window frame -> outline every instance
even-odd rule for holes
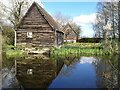
[[[33,36],[33,32],[27,32],[27,38],[32,38]]]

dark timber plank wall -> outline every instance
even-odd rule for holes
[[[54,26],[53,26],[45,19],[47,18],[44,14],[43,16],[42,10],[40,13],[40,9],[39,11],[37,4],[34,2],[31,7],[30,7],[28,11],[21,21],[21,22],[18,26],[16,32],[16,44],[17,46],[32,47],[54,47],[55,45],[58,46],[63,44],[63,35],[64,35],[63,33],[59,31],[55,31]],[[32,38],[30,38],[27,36],[27,32],[32,32]],[[50,17],[48,14],[49,18],[51,18],[53,17]],[[50,19],[51,21],[54,19]],[[53,21],[54,23],[56,22],[54,21]]]

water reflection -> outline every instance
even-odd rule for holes
[[[63,62],[59,60],[56,60],[52,58],[44,57],[44,60],[43,58],[41,59],[38,57],[33,57],[32,55],[30,59],[30,57],[26,57],[26,59],[21,61],[17,61],[17,72],[16,76],[18,80],[22,86],[22,87],[27,88],[47,88],[49,85],[55,78],[58,74],[63,64]]]
[[[57,88],[89,88],[93,87],[91,88],[96,88],[96,78],[95,67],[91,64],[91,60],[95,58],[91,57],[93,58],[89,57],[91,58],[87,57],[75,57],[74,59],[69,66],[65,64],[62,69],[60,73],[56,79],[54,81],[49,87],[50,88],[54,87]],[[64,82],[66,84],[61,84]],[[85,61],[88,60],[88,62]]]
[[[67,60],[66,62],[66,59],[65,60],[66,63],[64,65],[60,73],[49,87],[50,88],[54,87],[55,88],[118,88],[118,56],[111,56],[107,57],[109,56],[106,56],[102,57],[78,57],[77,59],[77,57],[73,59],[71,58],[70,62],[68,57]],[[68,66],[68,62],[68,60],[70,64]],[[64,82],[66,84],[61,84]]]
[[[3,88],[8,87],[27,88],[118,88],[118,64],[119,56],[94,56],[96,57],[90,56],[92,57],[81,56],[75,57],[75,56],[55,57],[50,57],[42,55],[29,55],[29,56],[18,58],[4,58],[3,63]]]
[[[97,63],[96,68],[97,78],[97,82],[96,80],[97,87],[102,88],[100,87],[107,88],[118,88],[118,60],[119,56],[111,56],[107,57],[109,56],[105,56],[100,59],[99,60]]]
[[[2,55],[2,71],[1,69],[2,73],[2,76],[1,74],[2,78],[2,88],[12,88],[19,87],[19,85],[17,79],[15,77],[15,65],[14,61],[15,63],[15,58],[11,57],[13,58],[9,57],[7,57],[4,52]]]

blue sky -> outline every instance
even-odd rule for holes
[[[84,37],[84,36],[87,37],[92,37],[94,34],[93,29],[92,31],[91,23],[94,23],[95,19],[96,11],[97,11],[96,6],[97,6],[97,2],[42,2],[43,6],[44,4],[44,9],[53,16],[55,16],[53,15],[57,12],[61,12],[63,14],[61,15],[69,16],[74,19],[74,20],[77,24],[81,26],[82,31],[81,36]]]
[[[89,14],[97,12],[96,11],[96,6],[97,2],[43,2],[43,3],[45,10],[46,10],[51,13],[54,14],[56,12],[60,12],[65,15],[71,16],[72,17],[79,16],[81,14]]]
[[[54,17],[55,13],[61,12],[62,15],[65,16],[71,17],[75,23],[81,26],[82,31],[81,36],[84,37],[92,37],[94,36],[94,32],[91,26],[91,23],[95,23],[95,17],[97,13],[96,14],[97,9],[96,11],[97,1],[99,0],[91,0],[89,1],[87,0],[82,0],[81,1],[80,3],[80,1],[80,0],[74,0],[75,1],[74,3],[73,0],[68,0],[66,1],[70,1],[69,2],[65,2],[66,0],[59,0],[60,1],[58,2],[44,2],[45,0],[41,2],[41,0],[29,0],[31,3],[35,1],[41,5],[50,15]],[[11,7],[11,6],[7,0],[2,0],[3,3],[5,3],[5,5]],[[49,1],[56,1],[54,0],[46,0]],[[90,2],[90,1],[96,1],[94,2]],[[86,1],[85,2],[82,2],[82,1]],[[79,2],[75,2],[78,1],[79,1]],[[57,0],[55,0],[57,1],[59,1]],[[86,2],[87,1],[89,2],[87,2]]]

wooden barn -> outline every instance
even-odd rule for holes
[[[19,47],[20,46],[28,48],[41,47],[58,47],[62,45],[63,45],[64,39],[64,33],[61,31],[60,31],[59,27],[52,17],[37,3],[35,1],[30,7],[25,15],[22,19],[15,32],[15,46]]]
[[[65,25],[62,30],[64,33],[64,42],[72,42],[72,43],[76,42],[77,38],[76,33],[70,24],[69,23]]]

